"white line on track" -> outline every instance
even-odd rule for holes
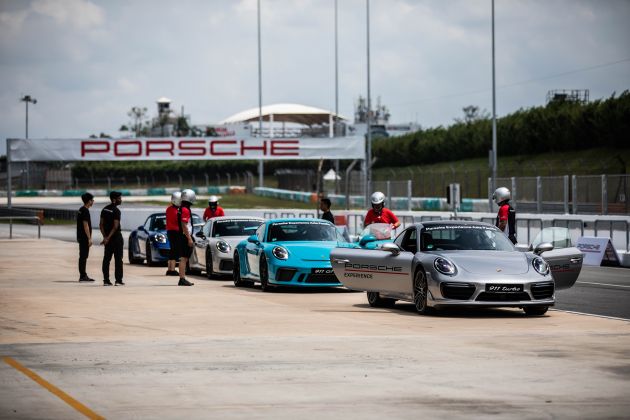
[[[581,284],[600,285],[614,287],[626,288],[630,288],[630,285],[620,285],[604,283],[592,282],[588,282],[578,281],[575,283]]]
[[[574,311],[566,310],[564,310],[553,308],[552,311],[556,311],[574,314],[590,316],[598,317],[607,319],[625,321],[630,321],[630,319],[626,318],[615,317],[596,314],[586,313]]]

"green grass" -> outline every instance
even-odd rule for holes
[[[305,209],[316,209],[316,203],[306,203],[288,200],[283,200],[274,198],[262,197],[251,194],[236,194],[232,195],[225,195],[221,197],[219,205],[227,210],[230,208],[247,209],[284,209],[288,208]],[[150,199],[142,202],[147,204],[167,206],[170,202]],[[193,207],[198,208],[203,208],[207,207],[207,202],[205,196],[202,196]]]
[[[630,173],[630,149],[619,150],[595,148],[595,149],[534,155],[510,156],[504,156],[498,155],[498,177],[541,176],[620,174]],[[389,179],[393,176],[397,179],[407,179],[414,174],[427,173],[463,173],[476,174],[479,170],[484,177],[490,176],[488,158],[476,158],[467,160],[448,162],[442,162],[429,165],[418,165],[402,167],[374,168],[375,179],[384,180]]]

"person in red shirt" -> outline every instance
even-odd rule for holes
[[[226,215],[222,207],[218,206],[218,197],[214,195],[209,197],[208,206],[205,210],[203,216],[204,222],[212,218]]]
[[[364,227],[365,227],[373,223],[389,223],[394,230],[401,225],[398,219],[391,210],[384,207],[385,195],[381,192],[374,192],[371,197],[371,202],[372,208],[369,209],[364,219]]]
[[[192,212],[190,208],[196,200],[196,196],[194,191],[190,189],[184,189],[181,194],[181,205],[179,208],[178,216],[179,228],[179,245],[180,249],[179,272],[179,281],[178,286],[191,286],[195,284],[188,281],[185,277],[187,265],[193,249],[194,244],[192,236],[193,229],[192,226]]]
[[[171,205],[166,210],[166,225],[167,235],[170,246],[168,265],[166,276],[179,276],[179,274],[175,268],[177,260],[180,256],[179,241],[180,243],[180,231],[178,219],[178,213],[181,202],[181,192],[177,191],[172,193],[171,200]]]
[[[517,244],[516,233],[515,209],[509,204],[511,197],[510,190],[505,187],[498,187],[493,194],[493,199],[499,207],[498,213],[496,218],[495,225],[502,231],[503,231],[513,244]]]

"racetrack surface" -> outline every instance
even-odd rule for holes
[[[441,312],[433,316],[417,316],[410,304],[398,304],[392,309],[370,309],[363,294],[334,289],[317,292],[282,291],[263,294],[259,288],[237,289],[228,281],[209,281],[200,276],[188,277],[197,284],[189,288],[175,286],[176,279],[164,276],[165,267],[125,266],[125,287],[104,287],[100,284],[78,284],[76,270],[77,247],[73,243],[47,239],[0,240],[0,356],[9,357],[99,415],[110,418],[346,418],[567,418],[598,418],[625,417],[630,410],[630,322],[554,311],[542,317],[527,317],[517,309]],[[0,418],[82,418],[77,409],[5,361],[0,364]],[[91,252],[87,271],[98,280],[103,247],[94,247]]]

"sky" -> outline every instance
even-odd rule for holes
[[[37,99],[37,104],[29,106],[29,138],[77,138],[102,133],[118,137],[120,125],[130,123],[127,114],[132,106],[148,107],[150,116],[155,116],[157,99],[164,96],[172,99],[172,108],[190,115],[192,124],[211,124],[258,105],[257,0],[107,0],[0,0],[0,139],[0,155],[6,152],[5,138],[20,138],[25,136],[25,103],[19,99],[26,94]],[[378,97],[390,110],[393,123],[417,122],[424,127],[447,126],[463,116],[462,108],[471,104],[492,112],[491,0],[370,0],[370,85],[374,104]],[[498,118],[522,108],[544,105],[549,89],[589,89],[591,99],[607,98],[630,88],[630,0],[495,0],[496,110]],[[334,0],[261,0],[262,91],[263,105],[294,102],[335,111]],[[367,95],[366,0],[338,0],[338,112],[352,120],[357,97]]]

